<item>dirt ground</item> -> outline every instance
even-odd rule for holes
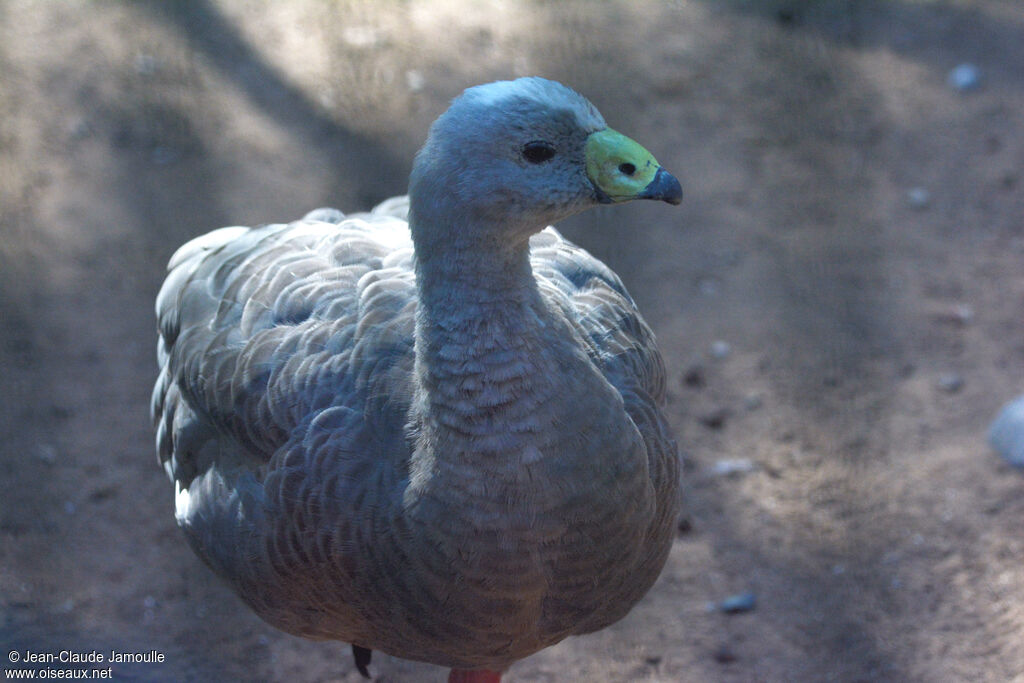
[[[564,2],[305,0],[72,1],[2,0],[0,10],[0,641],[5,651],[159,651],[165,662],[113,665],[115,680],[359,680],[345,645],[301,641],[264,625],[195,558],[173,523],[173,489],[156,464],[147,404],[156,371],[153,301],[169,256],[182,241],[215,227],[295,219],[317,205],[356,210],[403,191],[411,160],[431,121],[464,86],[533,73],[562,80],[592,98],[613,126],[643,142],[684,184],[683,206],[639,205],[591,211],[562,227],[621,274],[656,333],[671,374],[669,413],[685,454],[686,519],[661,580],[627,618],[603,632],[566,641],[513,666],[508,681],[1024,681],[1024,473],[1005,465],[985,444],[985,429],[1003,403],[1024,391],[1024,3],[1014,0]],[[378,681],[443,681],[444,670],[376,654]],[[946,81],[951,68],[968,61],[979,69],[978,87],[960,92]],[[754,610],[727,615],[714,604],[747,591],[757,596]],[[715,464],[738,459],[742,471],[721,475]]]

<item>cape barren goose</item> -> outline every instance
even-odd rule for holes
[[[449,681],[496,681],[512,663],[571,635],[599,630],[624,616],[653,584],[667,557],[678,511],[678,450],[662,414],[666,374],[651,332],[615,273],[546,225],[593,206],[646,198],[679,204],[681,186],[640,144],[609,128],[593,104],[565,86],[538,77],[471,87],[434,123],[413,167],[408,194],[356,215],[322,208],[291,224],[219,229],[183,245],[172,258],[157,303],[160,375],[151,402],[160,460],[176,487],[176,518],[196,553],[267,622],[296,636],[349,642],[364,675],[372,649],[452,668]]]

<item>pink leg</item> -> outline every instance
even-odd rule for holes
[[[501,683],[501,673],[487,670],[468,670],[452,669],[448,678],[448,683]]]

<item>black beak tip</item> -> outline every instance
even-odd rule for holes
[[[682,203],[683,194],[681,185],[677,178],[663,168],[659,168],[656,173],[654,178],[651,182],[639,196],[639,198],[648,199],[661,200],[673,205],[678,205]]]

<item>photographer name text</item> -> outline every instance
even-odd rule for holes
[[[94,650],[90,651],[82,651],[62,650],[58,652],[37,652],[29,650],[19,654],[15,651],[10,652],[9,661],[27,664],[40,663],[48,664],[59,663],[93,664],[102,663],[164,663],[167,659],[162,652],[151,650],[147,652],[119,651],[113,650],[107,653]]]

